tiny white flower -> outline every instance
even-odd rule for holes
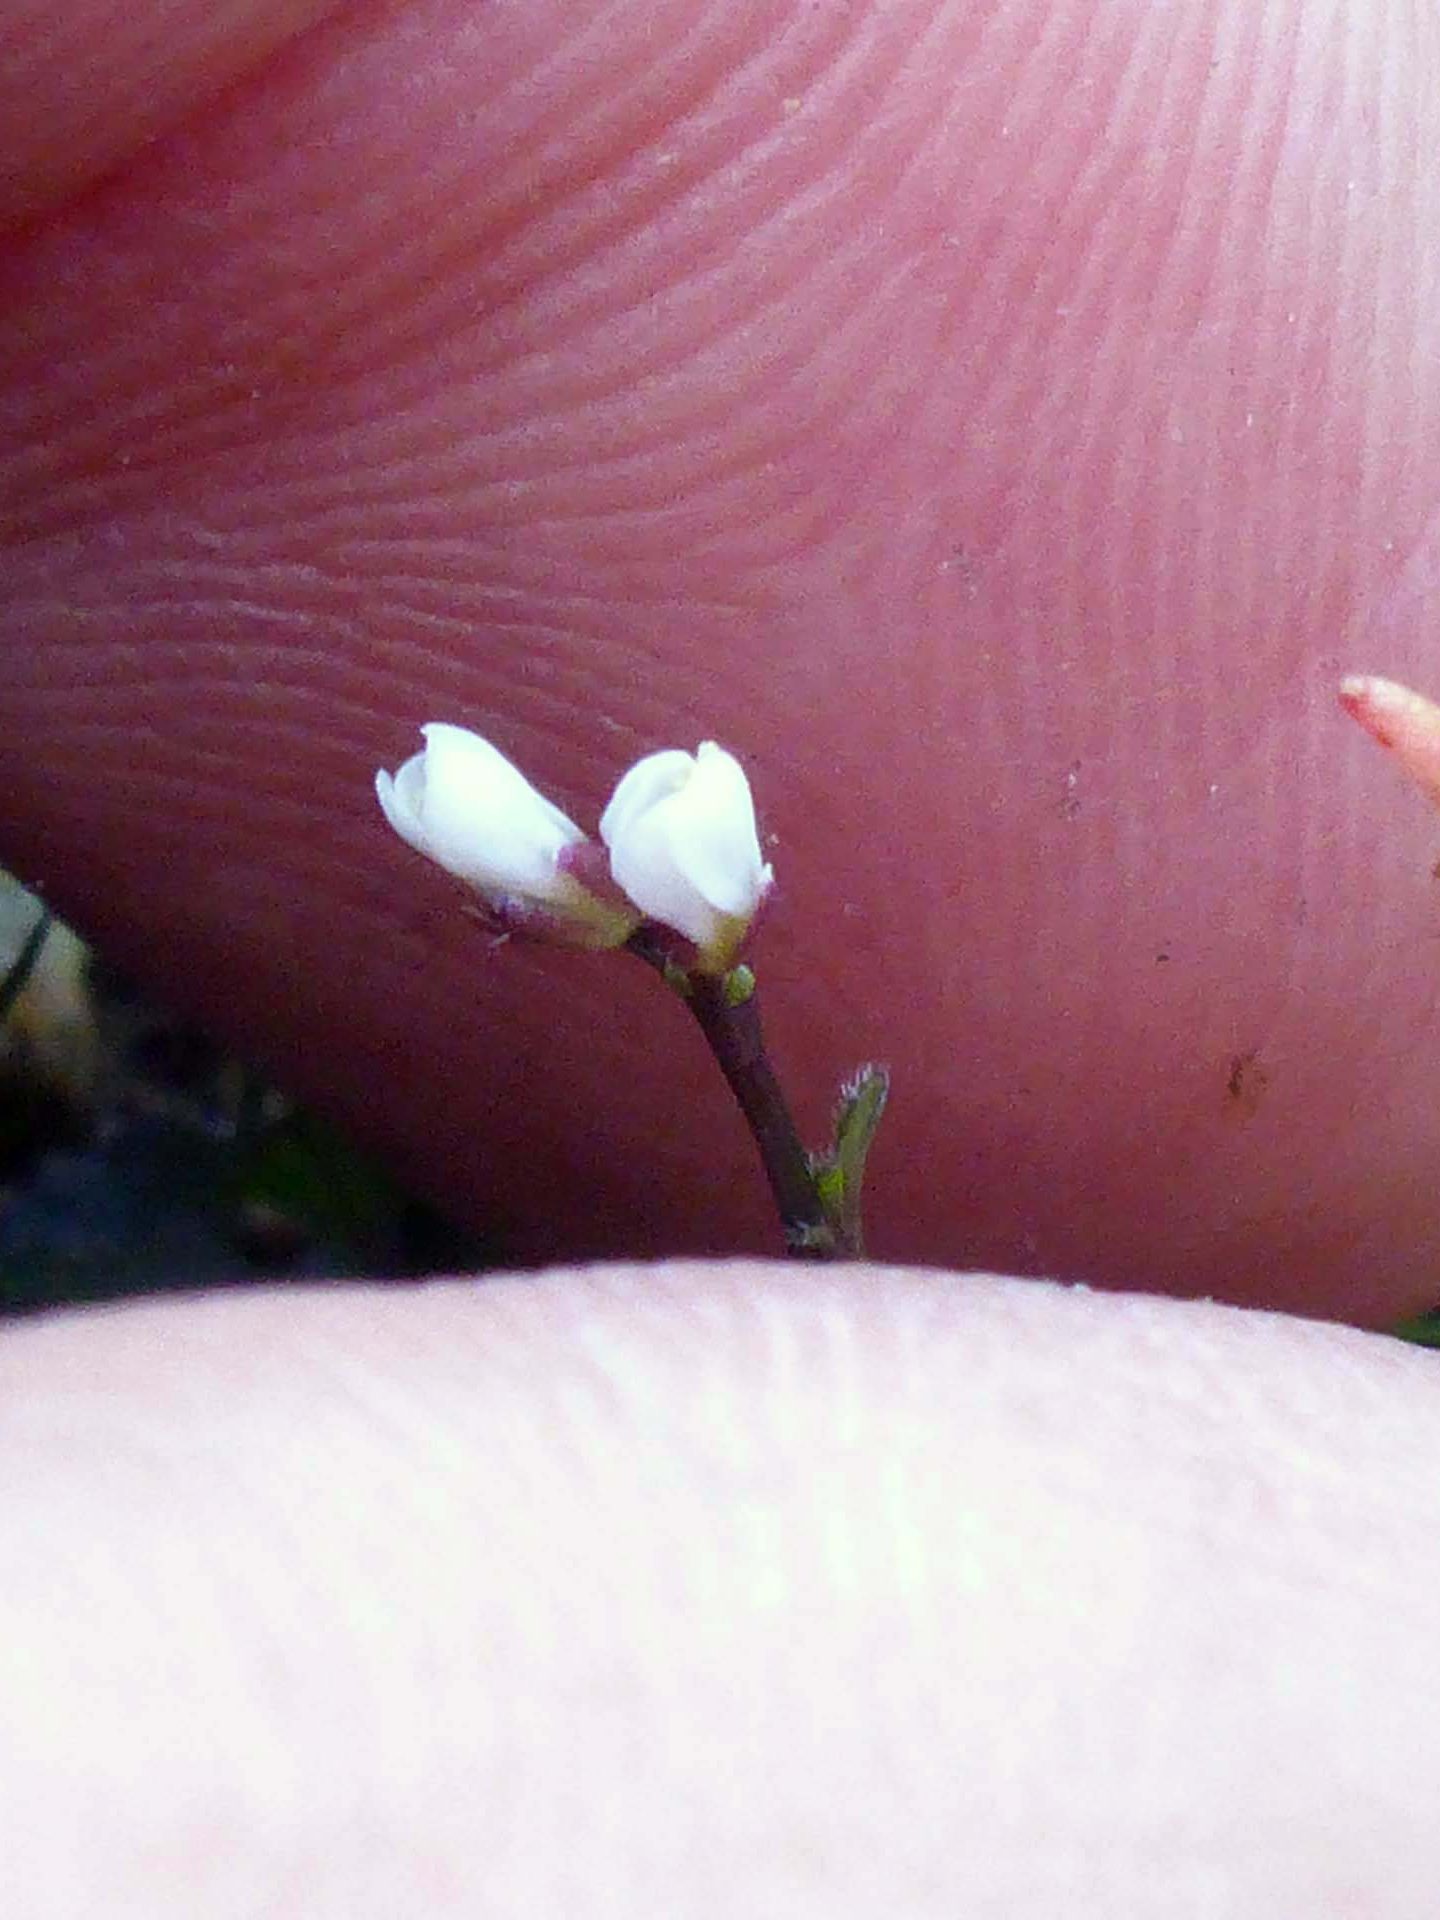
[[[761,858],[750,786],[737,759],[713,742],[704,742],[694,756],[679,750],[657,752],[642,759],[623,776],[601,820],[599,832],[610,850],[612,878],[646,916],[679,931],[695,945],[702,969],[717,973],[729,965],[774,877]]]
[[[578,826],[531,785],[515,765],[485,738],[453,724],[431,723],[421,728],[426,745],[394,773],[376,772],[376,793],[389,824],[409,845],[475,889],[503,922],[582,945],[612,946],[625,940],[636,919],[599,898],[574,876],[591,844]]]

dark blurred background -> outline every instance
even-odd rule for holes
[[[14,880],[0,872],[0,1314],[175,1288],[356,1276],[418,1277],[431,1272],[478,1271],[489,1264],[484,1244],[400,1190],[380,1167],[260,1074],[142,997]]]

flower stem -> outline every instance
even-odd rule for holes
[[[766,1051],[753,975],[743,967],[722,975],[682,970],[643,925],[626,944],[664,978],[686,1003],[706,1039],[755,1140],[783,1226],[788,1254],[799,1259],[826,1260],[844,1257],[805,1150]]]

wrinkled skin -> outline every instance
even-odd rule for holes
[[[898,1096],[876,1159],[872,1241],[885,1254],[1215,1295],[1373,1324],[1432,1299],[1440,1142],[1430,1048],[1437,970],[1433,819],[1333,707],[1339,672],[1374,668],[1434,689],[1436,28],[1424,9],[1084,0],[954,5],[371,3],[21,4],[0,8],[3,616],[0,853],[133,969],[363,1131],[516,1259],[770,1244],[748,1148],[682,1018],[639,967],[483,945],[441,879],[385,834],[369,786],[433,716],[481,727],[582,818],[640,750],[717,736],[752,767],[783,891],[758,950],[776,1049],[816,1126],[836,1072],[871,1054],[893,1062]],[[1433,1361],[1381,1338],[1233,1310],[936,1275],[685,1264],[448,1288],[272,1294],[56,1317],[0,1341],[0,1803],[27,1844],[8,1858],[7,1912],[220,1915],[955,1915],[1116,1920],[1430,1915],[1439,1747],[1428,1612],[1440,1580]]]
[[[617,773],[643,749],[715,735],[752,767],[783,893],[759,952],[774,1042],[813,1133],[840,1071],[870,1055],[892,1062],[898,1093],[875,1170],[872,1243],[887,1255],[1174,1289],[1378,1322],[1433,1296],[1440,1126],[1429,1040],[1438,978],[1432,820],[1335,708],[1337,674],[1356,664],[1431,684],[1436,426],[1433,32],[1384,9],[1007,5],[420,4],[191,22],[175,56],[203,109],[172,99],[143,151],[85,127],[32,169],[5,266],[4,854],[118,956],[349,1120],[484,1230],[497,1260],[773,1245],[749,1146],[682,1017],[633,964],[487,950],[444,884],[385,834],[369,785],[438,716],[486,730],[569,810],[593,822]],[[20,134],[84,90],[66,47],[18,72]],[[142,110],[98,58],[83,83]]]

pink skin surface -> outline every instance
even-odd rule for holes
[[[874,6],[413,2],[343,9],[303,32],[297,8],[223,11],[184,42],[202,109],[157,111],[154,140],[120,162],[100,55],[75,169],[110,171],[60,197],[67,121],[11,198],[28,209],[0,264],[0,496],[6,546],[0,689],[0,853],[121,961],[342,1117],[485,1232],[499,1261],[774,1246],[751,1148],[681,1013],[626,961],[487,948],[446,884],[385,832],[370,786],[438,716],[479,727],[585,822],[639,752],[717,737],[751,768],[781,890],[756,954],[775,1051],[814,1135],[839,1075],[868,1056],[891,1062],[897,1092],[873,1166],[872,1246],[885,1256],[1158,1288],[1379,1322],[1435,1296],[1440,1126],[1432,1048],[1440,949],[1432,818],[1335,706],[1339,674],[1360,667],[1433,687],[1437,472],[1436,29],[1423,10],[1109,0]],[[138,88],[117,54],[117,126]]]
[[[1434,1911],[1434,1806],[1440,1766],[1432,1613],[1440,1575],[1440,1407],[1431,1355],[1352,1330],[1195,1304],[904,1271],[798,1272],[778,1266],[597,1270],[474,1286],[236,1295],[19,1325],[0,1344],[0,1674],[7,1920],[302,1915],[304,1920],[616,1920],[877,1920],[1427,1920]]]
[[[633,962],[486,945],[448,886],[386,833],[370,789],[434,717],[481,727],[586,822],[640,751],[718,737],[751,767],[781,886],[757,951],[776,1048],[817,1131],[836,1075],[871,1054],[896,1069],[870,1225],[877,1250],[1380,1320],[1433,1297],[1440,1131],[1430,1050],[1439,963],[1433,817],[1334,703],[1341,673],[1374,670],[1436,692],[1436,26],[1425,8],[1034,0],[988,5],[585,4],[54,4],[0,7],[0,124],[12,146],[0,280],[0,853],[140,974],[363,1131],[516,1257],[770,1243],[761,1180],[683,1014]],[[987,1920],[1417,1920],[1434,1912],[1438,1407],[1432,1357],[1352,1330],[1209,1306],[924,1272],[683,1264],[432,1287],[261,1293],[47,1318],[0,1338],[0,1776],[7,1917],[277,1915]]]

